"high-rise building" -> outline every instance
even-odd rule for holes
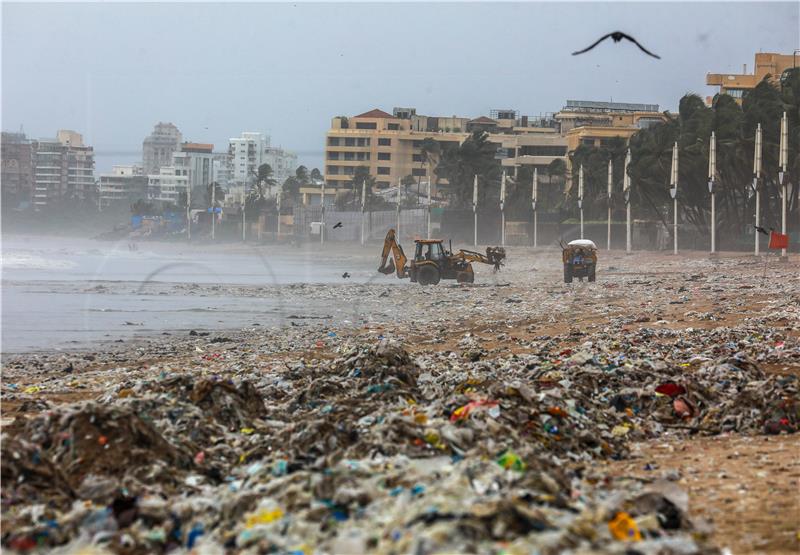
[[[92,147],[84,145],[82,135],[73,131],[59,130],[55,139],[41,139],[32,143],[34,186],[32,202],[37,208],[65,199],[84,199],[92,194],[95,186],[94,175],[94,153]]]
[[[2,140],[0,148],[0,158],[2,162],[2,171],[0,175],[0,186],[2,190],[2,202],[4,206],[11,208],[30,202],[33,190],[33,170],[31,141],[27,139],[24,133],[14,133],[2,132]]]
[[[706,77],[706,85],[719,87],[719,94],[727,94],[734,97],[740,105],[744,95],[751,90],[767,76],[774,83],[778,82],[787,70],[800,66],[800,57],[796,54],[756,53],[755,56],[753,73],[748,73],[746,63],[741,74],[728,74],[708,73]]]
[[[188,176],[188,183],[192,190],[192,194],[194,198],[199,198],[198,195],[204,195],[209,185],[213,180],[213,144],[189,143],[181,144],[179,152],[174,153],[171,166],[175,168],[177,175],[183,175]]]
[[[146,137],[143,142],[143,170],[146,175],[158,173],[158,170],[163,166],[168,166],[172,164],[172,157],[174,153],[179,151],[182,140],[182,136],[175,124],[160,122],[155,126],[153,131],[150,136]]]
[[[270,165],[273,171],[273,177],[279,185],[295,172],[297,165],[297,155],[281,148],[270,146],[270,137],[261,133],[251,132],[242,132],[241,137],[229,139],[229,154],[231,159],[233,187],[230,183],[228,188],[246,188],[256,177],[259,166],[266,163]],[[277,194],[277,188],[273,188],[272,194]]]
[[[139,200],[148,199],[148,177],[144,175],[142,167],[137,165],[114,165],[111,172],[99,175],[98,206],[101,211],[113,204],[120,203],[132,204]]]

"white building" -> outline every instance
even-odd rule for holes
[[[160,169],[160,173],[148,175],[148,199],[152,201],[169,202],[176,204],[180,207],[181,201],[181,192],[188,195],[189,189],[189,179],[188,170],[183,168],[177,168],[174,166],[165,166]]]
[[[136,165],[114,165],[111,173],[99,175],[98,204],[101,210],[115,203],[132,203],[148,197],[148,177],[143,174],[143,167]]]
[[[178,129],[174,124],[159,122],[155,126],[153,131],[150,136],[146,137],[143,142],[143,168],[145,174],[153,174],[158,173],[159,168],[172,164],[172,155],[179,150],[182,139],[182,135]]]
[[[173,154],[171,166],[177,170],[181,170],[179,174],[188,176],[188,181],[192,191],[192,197],[195,199],[205,195],[209,185],[213,180],[213,144],[183,143],[180,148],[180,151]]]
[[[41,139],[32,143],[33,189],[32,201],[35,206],[39,207],[68,198],[84,199],[90,196],[95,186],[94,173],[94,156],[93,147],[84,145],[82,135],[71,130],[59,130],[55,139]]]
[[[258,132],[242,132],[241,137],[229,139],[229,151],[232,167],[232,178],[228,188],[235,194],[239,187],[246,188],[255,179],[259,166],[265,163],[272,167],[275,180],[280,185],[285,179],[294,174],[297,164],[297,156],[293,153],[286,151],[279,147],[270,147],[270,137]],[[272,195],[277,194],[277,188],[272,188]]]

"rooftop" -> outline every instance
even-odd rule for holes
[[[567,103],[563,111],[586,112],[658,112],[660,107],[656,104],[622,103],[595,101],[567,100]]]

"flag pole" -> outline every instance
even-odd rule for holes
[[[607,228],[607,250],[610,251],[611,249],[611,219],[612,211],[611,202],[612,192],[613,170],[613,163],[611,159],[609,159],[608,164],[608,172],[607,195],[608,205]]]
[[[709,172],[708,188],[711,199],[711,251],[710,249],[711,255],[716,255],[716,226],[715,203],[715,192],[714,188],[716,171],[716,143],[715,132],[712,131],[710,138],[709,153]]]
[[[760,122],[757,127],[755,141],[753,180],[752,186],[755,193],[755,226],[760,228],[760,195],[759,184],[761,169],[761,149],[762,133]],[[754,233],[755,238],[754,255],[759,257],[760,249],[759,233],[757,228]]]
[[[580,239],[584,239],[584,222],[583,201],[584,181],[584,177],[583,166],[581,163],[579,170],[579,180],[578,201],[578,205],[580,213]]]
[[[401,181],[398,177],[398,186],[396,199],[397,207],[396,206],[397,214],[397,233],[396,231],[397,240],[400,241],[401,235],[401,200],[400,196],[401,186]]]
[[[533,180],[532,189],[532,206],[534,222],[533,237],[533,247],[536,248],[538,247],[538,218],[537,209],[536,202],[537,204],[538,184],[538,168],[534,168]]]
[[[504,210],[506,187],[506,173],[507,172],[503,171],[501,181],[500,209],[501,213],[501,246],[505,247],[505,215]]]
[[[673,147],[673,150],[670,185],[671,183],[670,193],[673,199],[673,240],[674,254],[678,255],[678,239],[677,235],[678,229],[678,208],[677,199],[678,177],[679,172],[678,167],[679,162],[678,157],[678,144],[676,140]]]
[[[631,239],[631,214],[630,191],[631,184],[629,175],[628,174],[628,169],[631,159],[630,149],[628,149],[626,155],[623,176],[623,186],[624,198],[626,205],[626,252],[631,253],[632,244]]]
[[[323,180],[321,187],[321,215],[320,238],[320,244],[324,244],[325,224],[325,181]]]
[[[787,165],[788,165],[788,121],[786,112],[782,112],[781,127],[779,164],[780,168],[779,175],[779,183],[781,187],[781,233],[786,236],[787,230],[787,184],[785,181]],[[787,248],[781,248],[781,260],[787,260]]]
[[[430,239],[431,237],[431,182],[429,177],[427,184],[427,199],[428,203],[427,216],[427,238]]]
[[[477,247],[478,230],[477,225],[477,215],[478,193],[478,178],[477,173],[474,177],[473,192],[473,205],[474,227],[474,247]]]
[[[364,246],[365,244],[365,206],[366,184],[366,180],[362,180],[361,203],[361,245]]]

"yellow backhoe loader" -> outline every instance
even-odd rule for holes
[[[381,263],[378,271],[387,275],[396,271],[398,278],[406,278],[423,285],[438,284],[441,279],[454,279],[461,283],[474,283],[473,262],[493,265],[495,271],[500,269],[506,257],[505,249],[501,247],[487,247],[486,254],[462,249],[454,254],[450,245],[450,251],[444,249],[442,240],[416,240],[414,258],[409,262],[402,248],[397,242],[394,228],[390,229],[386,236],[381,256]]]

